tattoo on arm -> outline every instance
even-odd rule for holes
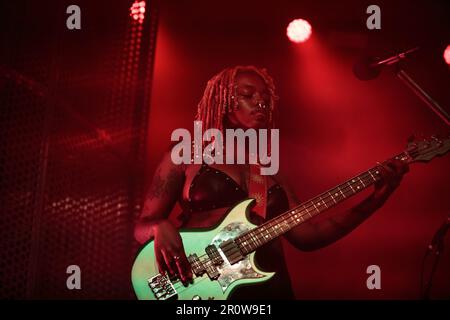
[[[156,198],[160,199],[166,197],[175,196],[178,191],[181,187],[179,176],[179,173],[174,170],[170,170],[167,176],[163,178],[161,176],[161,171],[162,170],[158,169],[153,180],[151,187],[148,194],[148,198]]]

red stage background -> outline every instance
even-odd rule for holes
[[[366,25],[368,1],[289,1],[123,0],[71,1],[50,0],[44,1],[0,1],[0,107],[0,187],[2,198],[0,206],[0,299],[136,299],[130,278],[131,267],[139,247],[132,234],[144,201],[145,189],[162,154],[168,149],[171,132],[178,127],[192,129],[196,108],[208,80],[225,67],[250,64],[267,68],[274,79],[279,97],[280,161],[299,198],[306,200],[403,150],[410,134],[449,133],[448,127],[387,68],[374,81],[360,81],[352,73],[353,64],[364,54],[382,57],[420,46],[419,50],[403,61],[404,69],[448,112],[450,107],[450,72],[441,55],[450,43],[449,1],[376,1],[381,10],[381,30],[367,30]],[[297,299],[419,299],[421,261],[427,246],[438,228],[450,213],[450,155],[427,164],[415,165],[385,206],[349,235],[331,246],[312,252],[300,252],[285,242],[290,273]],[[450,248],[445,249],[436,273],[431,298],[450,299]],[[308,19],[313,29],[311,40],[295,45],[286,38],[286,25],[295,18]],[[381,269],[381,290],[368,290],[366,268],[377,264]],[[74,3],[81,8],[81,30],[67,28],[67,8]],[[67,287],[68,267],[74,265],[81,269],[81,290]],[[450,246],[448,233],[444,245]]]
[[[449,70],[442,57],[445,41],[449,39],[449,12],[443,2],[377,1],[381,9],[382,29],[371,31],[366,28],[366,7],[372,3],[361,1],[279,1],[273,2],[249,1],[171,1],[162,3],[160,7],[149,123],[148,177],[150,178],[161,155],[168,146],[172,130],[183,127],[192,130],[195,111],[207,81],[217,72],[228,66],[251,64],[266,68],[274,78],[279,100],[280,117],[278,123],[281,137],[280,160],[299,198],[306,200],[403,150],[410,135],[449,132],[445,124],[400,81],[391,70],[384,70],[376,80],[362,82],[351,73],[353,64],[364,52],[376,56],[388,55],[420,45],[422,49],[404,63],[405,70],[444,107],[450,106],[449,83]],[[424,164],[414,164],[398,189],[384,206],[352,233],[329,247],[313,252],[300,252],[285,242],[290,273],[297,299],[420,299],[420,267],[425,250],[434,233],[450,213],[450,156]],[[436,273],[431,298],[450,298],[450,251],[445,251]],[[313,36],[307,43],[297,45],[290,42],[285,35],[286,25],[294,18],[306,18],[313,26]],[[381,290],[369,290],[366,286],[368,265],[378,265],[381,269]]]

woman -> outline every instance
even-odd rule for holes
[[[150,189],[146,198],[144,208],[135,228],[135,239],[141,243],[154,239],[155,254],[160,271],[178,274],[184,282],[188,283],[193,278],[177,228],[167,219],[177,200],[183,208],[183,227],[188,228],[209,227],[218,223],[230,207],[249,197],[250,175],[249,165],[241,164],[198,164],[174,165],[169,151],[163,158],[156,172]],[[266,71],[252,66],[240,66],[222,70],[208,82],[204,95],[198,106],[196,120],[202,121],[203,129],[216,128],[222,131],[229,128],[256,129],[274,127],[273,119],[276,108],[276,97],[273,81]],[[306,222],[296,227],[283,236],[298,249],[307,251],[318,249],[334,242],[350,232],[382,205],[399,184],[403,174],[409,169],[400,161],[391,161],[380,167],[382,178],[370,196],[352,209],[319,223]],[[276,271],[276,276],[256,288],[251,286],[242,287],[232,294],[231,299],[262,299],[267,298],[294,299],[281,244],[279,238],[256,250],[256,261],[264,271]],[[264,218],[255,213],[250,215],[251,221],[257,224],[281,214],[300,203],[279,175],[267,176],[266,205]]]

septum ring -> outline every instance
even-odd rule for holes
[[[264,104],[258,103],[257,106],[262,109],[266,109],[264,108],[268,107]]]

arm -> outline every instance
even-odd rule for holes
[[[142,244],[149,240],[154,238],[155,228],[160,222],[165,222],[173,208],[182,190],[185,178],[184,171],[184,166],[173,164],[170,157],[170,153],[166,153],[155,172],[151,185],[146,194],[143,209],[139,218],[136,223],[134,235],[136,240]]]
[[[407,165],[400,161],[394,160],[386,163],[386,165],[380,168],[382,178],[375,186],[374,192],[361,202],[352,208],[328,219],[318,222],[308,221],[289,231],[285,236],[288,241],[300,250],[307,251],[315,250],[331,244],[348,234],[374,213],[378,209],[382,206],[398,186],[404,173],[408,171]],[[300,204],[292,191],[287,187],[289,202],[291,207]]]
[[[184,283],[192,278],[189,263],[186,257],[181,237],[177,229],[169,222],[168,217],[174,206],[182,191],[185,180],[185,166],[174,164],[171,159],[169,151],[164,156],[156,171],[149,189],[147,193],[141,215],[136,223],[134,232],[135,238],[139,243],[144,243],[150,239],[154,239],[154,252],[158,265],[160,273],[168,272],[172,275],[178,273]]]

